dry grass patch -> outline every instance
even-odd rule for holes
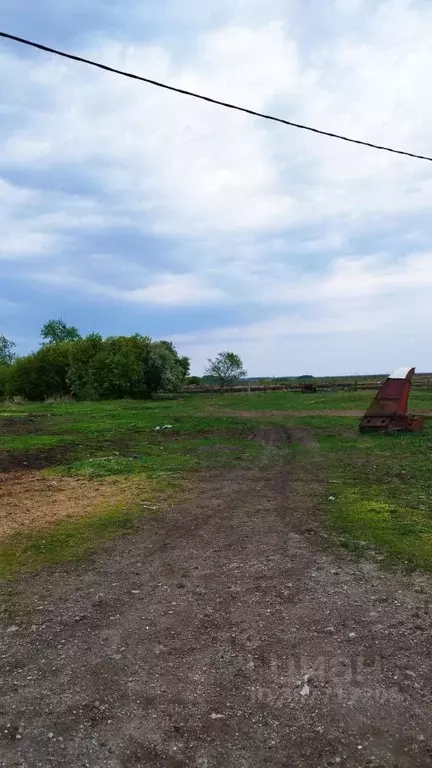
[[[113,506],[139,500],[143,502],[147,500],[151,501],[154,496],[154,482],[142,476],[134,479],[121,477],[107,477],[100,481],[77,477],[48,477],[35,470],[11,473],[0,473],[0,540],[16,533],[44,528],[62,520],[69,520],[104,511],[107,505]]]

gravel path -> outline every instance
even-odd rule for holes
[[[240,467],[206,479],[194,504],[182,504],[166,515],[145,520],[136,535],[119,539],[83,564],[55,568],[24,578],[3,590],[3,614],[0,628],[2,696],[0,702],[0,766],[43,766],[107,768],[160,767],[233,768],[345,766],[398,767],[432,765],[430,577],[385,574],[373,566],[330,551],[318,509],[319,488],[308,477],[308,465],[291,467],[278,463],[273,434],[262,432],[268,446],[261,468]]]

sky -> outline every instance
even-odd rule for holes
[[[181,353],[190,355],[193,374],[202,374],[207,360],[223,349],[239,353],[250,376],[331,375],[385,372],[403,364],[431,372],[432,270],[432,163],[363,148],[234,112],[107,73],[0,39],[0,333],[16,341],[20,355],[38,347],[40,326],[49,318],[62,317],[84,334],[95,330],[107,335],[139,333],[173,341]],[[30,8],[26,0],[2,0],[2,30],[177,86],[327,130],[425,155],[432,155],[432,103],[429,94],[432,77],[432,4],[427,0],[206,0],[114,0],[40,0]]]

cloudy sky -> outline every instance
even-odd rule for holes
[[[362,148],[237,113],[105,73],[2,40],[0,44],[0,332],[17,341],[21,353],[37,347],[39,328],[47,318],[61,316],[85,333],[95,329],[107,335],[137,332],[174,340],[182,353],[191,355],[193,372],[202,373],[206,358],[225,348],[241,353],[250,375],[338,374],[383,371],[405,364],[432,371],[430,328],[432,317],[432,164]],[[40,0],[29,9],[28,0],[2,0],[2,29],[146,76],[309,125],[432,156],[432,5],[429,0],[205,0],[94,0]]]

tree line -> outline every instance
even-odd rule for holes
[[[160,391],[175,392],[181,388],[189,372],[190,362],[188,357],[180,356],[171,341],[154,341],[150,337],[141,335],[103,337],[97,332],[83,337],[75,327],[67,325],[63,319],[47,321],[41,330],[41,343],[39,349],[25,356],[15,355],[15,343],[0,334],[0,397],[21,397],[35,402],[53,397],[70,396],[80,400],[94,400],[126,398],[148,398]]]
[[[188,357],[179,355],[171,341],[154,341],[150,337],[140,335],[103,337],[96,332],[83,337],[76,327],[67,325],[63,319],[52,319],[45,323],[40,332],[41,340],[39,349],[25,356],[16,356],[14,342],[0,334],[0,398],[22,397],[27,400],[39,401],[55,397],[70,396],[79,400],[99,400],[129,398],[146,399],[159,392],[177,392],[184,384],[198,385],[202,382],[214,384],[222,391],[247,375],[240,357],[232,352],[220,352],[213,360],[208,359],[204,377],[189,376],[190,362]]]

